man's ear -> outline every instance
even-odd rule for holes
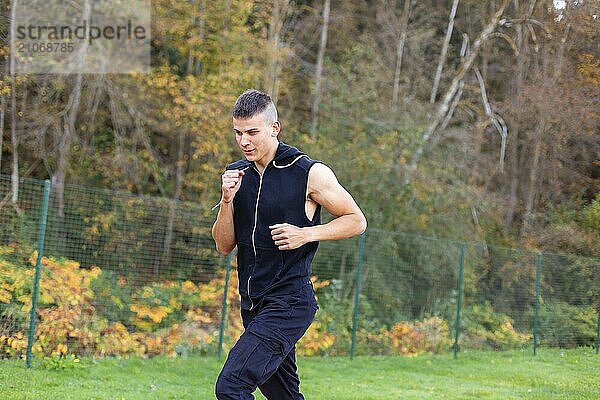
[[[279,134],[281,127],[280,122],[278,121],[274,121],[272,125],[272,131],[271,136],[275,137]]]

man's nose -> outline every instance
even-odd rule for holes
[[[242,146],[246,146],[251,143],[248,136],[243,134],[241,137],[240,141],[240,145]]]

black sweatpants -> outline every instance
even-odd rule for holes
[[[253,392],[258,388],[268,400],[300,400],[305,399],[300,392],[295,355],[295,345],[304,334],[313,320],[318,308],[312,284],[308,278],[299,292],[286,295],[267,295],[253,311],[242,310],[242,318],[245,331],[231,350],[216,383],[216,395],[218,400],[254,400]]]

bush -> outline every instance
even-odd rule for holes
[[[105,273],[99,268],[83,269],[74,261],[43,256],[38,307],[38,319],[33,350],[36,355],[58,358],[71,354],[101,356],[152,355],[161,354],[174,355],[181,354],[215,352],[220,322],[221,300],[223,291],[224,275],[204,284],[196,284],[190,281],[176,282],[169,281],[156,283],[136,288],[128,285],[124,280]],[[27,259],[18,257],[11,247],[0,247],[0,309],[3,326],[0,332],[0,348],[3,357],[24,357],[27,342],[25,332],[27,318],[31,308],[32,297],[31,293],[33,270],[37,256],[35,252]],[[234,272],[228,298],[230,309],[229,334],[235,335],[242,331],[237,309],[239,301],[234,289],[237,285]]]
[[[566,303],[558,301],[552,301],[554,302],[542,303],[539,310],[540,344],[555,347],[560,347],[569,348],[581,346],[593,346],[597,335],[597,314],[593,307],[581,307],[570,305]]]
[[[476,349],[487,348],[497,350],[504,350],[524,347],[532,338],[531,334],[521,333],[515,330],[512,319],[504,314],[495,312],[489,302],[482,305],[475,304],[465,308],[462,315],[461,322],[461,346]]]
[[[214,353],[217,349],[225,271],[207,283],[196,283],[189,281],[163,281],[135,287],[118,275],[103,271],[97,266],[84,270],[76,261],[43,257],[37,325],[33,350],[35,355],[49,357],[61,367],[71,355],[86,356],[150,356],[163,354],[171,356]],[[422,353],[438,353],[449,349],[452,343],[448,321],[434,316],[420,321],[400,321],[389,327],[376,318],[367,298],[361,297],[356,354],[398,354],[410,356]],[[0,357],[23,357],[27,346],[26,324],[32,303],[31,292],[36,253],[27,256],[19,253],[14,247],[0,246],[0,335]],[[298,345],[298,355],[347,355],[351,344],[353,301],[341,297],[335,282],[319,281],[312,277],[320,306],[315,320]],[[596,335],[597,314],[592,307],[577,307],[564,302],[546,302],[540,306],[540,343],[551,346],[572,347],[593,345]],[[473,348],[508,349],[522,347],[530,341],[532,335],[516,331],[510,318],[494,311],[490,303],[466,307],[461,321],[463,346]],[[240,303],[237,288],[237,274],[233,269],[228,291],[228,313],[225,348],[244,331],[239,314]]]
[[[449,328],[447,321],[437,317],[432,317],[421,321],[410,322],[406,321],[402,321],[393,325],[387,334],[391,340],[391,345],[399,354],[411,356],[423,353],[438,353],[448,350],[451,344]]]

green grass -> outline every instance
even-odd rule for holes
[[[416,357],[356,357],[352,362],[347,358],[302,358],[298,360],[303,392],[308,400],[457,399],[600,399],[600,355],[589,349],[566,350],[542,349],[535,358],[527,351],[461,353],[456,361],[451,355],[428,355]],[[50,369],[38,361],[31,370],[26,370],[22,361],[0,360],[0,399],[18,400],[23,399],[214,399],[213,386],[223,361],[210,357],[167,358],[157,357],[148,360],[136,358],[124,359],[82,360],[75,368],[63,370]],[[257,399],[265,399],[257,393]]]

